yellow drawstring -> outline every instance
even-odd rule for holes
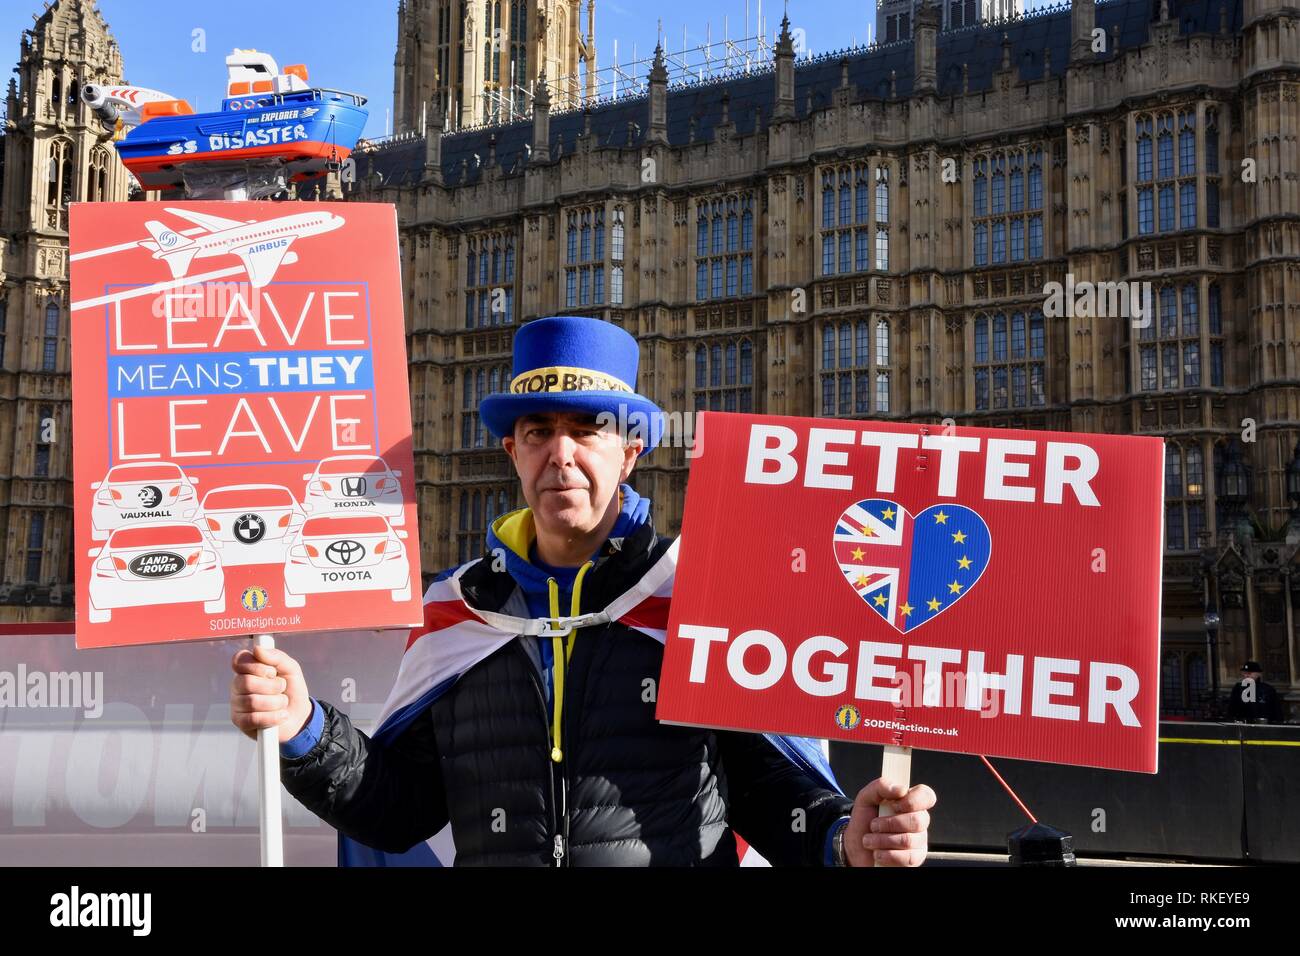
[[[576,635],[576,629],[569,632],[567,646],[559,636],[553,637],[553,715],[551,759],[558,764],[564,757],[561,747],[561,718],[565,675]],[[578,571],[574,582],[571,601],[571,616],[579,616],[581,582],[586,572],[593,566],[594,562],[588,561]],[[548,582],[550,615],[554,620],[559,618],[559,601],[558,586],[554,578],[550,577]],[[552,620],[553,626],[558,626],[558,621]]]

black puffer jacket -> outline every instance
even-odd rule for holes
[[[281,757],[283,784],[300,802],[345,835],[376,849],[401,853],[452,823],[457,865],[738,865],[733,827],[773,864],[821,865],[829,825],[849,811],[853,802],[790,763],[761,735],[662,725],[654,719],[655,704],[646,678],[658,683],[664,647],[651,637],[617,622],[578,630],[567,674],[562,715],[563,763],[550,760],[549,720],[539,665],[524,636],[511,641],[470,669],[387,747],[377,746],[339,711],[324,702],[325,730],[314,748],[299,758]],[[640,579],[672,543],[646,522],[616,550],[607,546],[584,579],[580,613],[601,610]],[[470,606],[528,617],[521,591],[507,572],[494,571],[490,557],[479,561],[461,577],[462,592]]]

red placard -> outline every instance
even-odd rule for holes
[[[308,631],[413,626],[422,622],[418,530],[395,208],[390,205],[246,202],[75,204],[70,212],[77,619],[77,646],[94,647]]]
[[[1152,438],[731,414],[708,412],[697,427],[697,457],[692,461],[657,713],[666,722],[750,730],[1149,772],[1156,772],[1163,501],[1163,442]]]

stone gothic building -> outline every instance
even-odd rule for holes
[[[940,7],[919,6],[909,39],[797,62],[785,28],[770,70],[669,89],[663,67],[651,71],[648,95],[563,111],[539,94],[531,121],[450,133],[435,99],[424,134],[376,144],[358,157],[358,181],[348,198],[397,203],[401,228],[425,570],[431,572],[478,554],[490,519],[519,502],[513,472],[476,417],[477,400],[509,382],[512,333],[519,323],[556,312],[595,315],[630,330],[642,343],[641,387],[672,414],[701,408],[1163,436],[1167,442],[1162,702],[1167,713],[1204,713],[1210,685],[1230,686],[1244,658],[1261,659],[1268,679],[1295,697],[1300,690],[1294,605],[1300,600],[1300,520],[1289,530],[1300,499],[1300,188],[1297,160],[1300,16],[1280,0],[1080,0],[1013,19],[945,29]],[[1122,317],[1057,316],[1044,309],[1044,285],[1073,280],[1151,282],[1154,318],[1145,329]],[[682,448],[661,448],[639,464],[633,480],[654,499],[661,531],[678,531],[689,463]]]
[[[952,30],[1023,15],[1025,6],[1024,0],[939,0],[940,29]],[[877,0],[875,19],[875,35],[878,42],[887,43],[909,39],[912,35],[912,27],[924,0]]]
[[[68,270],[68,207],[74,201],[126,201],[130,178],[97,120],[78,95],[83,83],[122,83],[121,52],[92,0],[63,0],[43,11],[32,28],[22,33],[16,75],[8,84],[0,177],[0,620],[68,619],[72,612],[72,557],[73,541]]]
[[[586,31],[580,28],[581,0],[400,0],[398,14],[398,42],[394,67],[394,131],[423,130],[431,102],[459,128],[507,120],[528,113],[537,76],[544,74],[551,79],[552,105],[568,107],[593,94],[596,71],[595,1],[586,0]]]
[[[361,149],[347,200],[394,202],[399,212],[424,567],[427,574],[480,553],[488,521],[520,503],[514,473],[477,418],[477,400],[509,382],[512,332],[523,321],[560,312],[597,316],[630,330],[642,344],[640,387],[673,415],[708,409],[1161,436],[1167,443],[1162,705],[1167,714],[1204,713],[1208,688],[1231,684],[1241,661],[1252,657],[1293,701],[1300,695],[1296,611],[1300,595],[1300,353],[1300,13],[1280,0],[1083,0],[994,23],[957,26],[934,5],[919,6],[907,39],[798,62],[786,27],[770,69],[669,88],[662,62],[650,72],[648,96],[580,105],[576,93],[537,87],[530,120],[452,131],[458,78],[428,63],[430,31],[412,45],[408,18],[436,4],[406,0],[396,75],[400,135]],[[125,198],[125,171],[103,157],[90,118],[68,100],[69,84],[121,75],[116,50],[88,0],[60,0],[23,40],[19,85],[11,89],[4,152],[0,334],[0,541],[0,617],[68,617],[70,541],[64,204],[67,198]],[[1150,324],[1045,310],[1045,284],[1075,282],[1151,282],[1154,314]],[[661,447],[638,465],[633,482],[655,501],[660,531],[678,531],[689,463],[682,447]],[[38,440],[46,418],[57,423],[54,442]]]

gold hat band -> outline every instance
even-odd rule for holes
[[[533,369],[515,376],[511,381],[509,391],[513,394],[531,394],[552,392],[614,391],[632,393],[634,389],[618,378],[592,369],[558,366]]]

